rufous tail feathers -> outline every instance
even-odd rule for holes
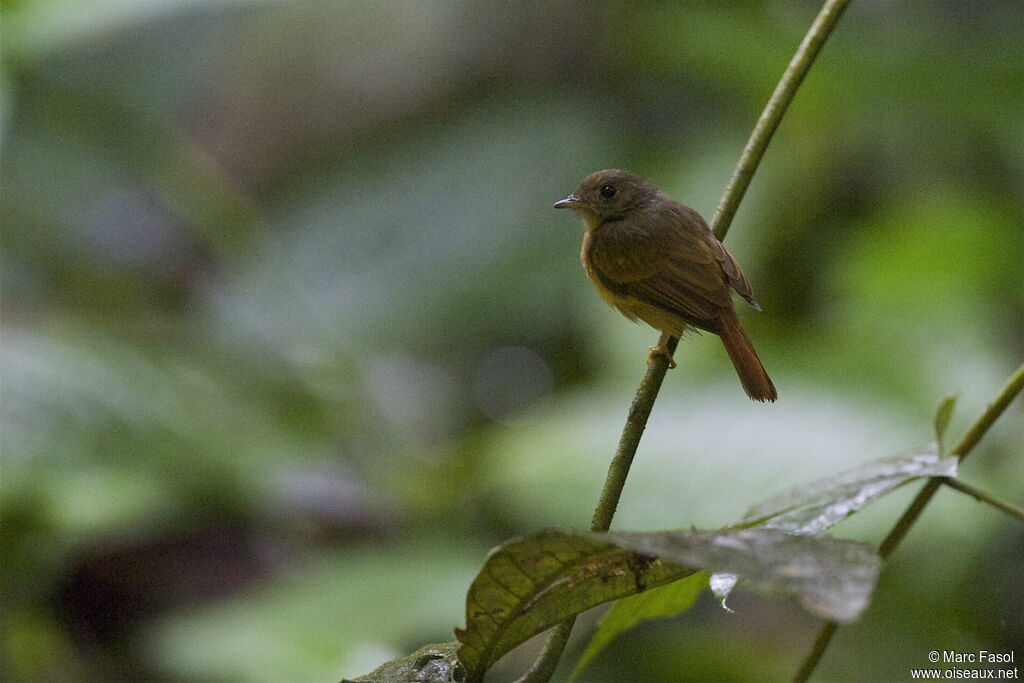
[[[720,336],[746,393],[753,400],[774,402],[777,398],[777,392],[749,339],[740,325],[735,313],[730,310],[722,313],[721,318],[723,331]]]

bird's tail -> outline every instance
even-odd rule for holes
[[[721,318],[723,332],[720,335],[729,357],[735,368],[745,392],[751,399],[759,401],[776,401],[777,392],[749,339],[740,324],[734,311],[729,310],[722,313]]]

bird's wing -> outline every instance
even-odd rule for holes
[[[713,326],[721,309],[730,307],[731,301],[725,273],[709,240],[697,229],[683,228],[671,223],[662,223],[658,230],[633,228],[627,231],[610,224],[597,229],[589,254],[592,266],[607,287],[617,293],[627,295],[670,312],[693,324],[703,327]]]
[[[760,306],[753,296],[751,286],[741,267],[735,259],[715,237],[711,236],[709,243],[712,250],[722,269],[728,283],[741,297],[757,310],[761,310]]]

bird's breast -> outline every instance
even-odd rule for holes
[[[580,256],[581,262],[588,277],[593,283],[604,300],[610,304],[622,310],[623,297],[616,293],[604,280],[596,269],[592,261],[591,256],[592,250],[596,245],[592,232],[588,231],[584,234]]]

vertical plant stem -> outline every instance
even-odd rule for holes
[[[826,0],[789,64],[759,118],[720,201],[711,225],[716,237],[723,239],[772,137],[803,79],[845,8],[850,0]],[[662,356],[655,356],[650,363],[631,406],[616,453],[610,465],[606,481],[592,519],[591,530],[600,532],[608,530],[618,504],[631,464],[668,367],[668,359]],[[552,629],[544,648],[531,668],[517,683],[546,683],[553,676],[568,640],[575,620],[571,619]],[[673,337],[668,343],[671,353],[675,352],[679,340]]]
[[[962,461],[969,454],[995,421],[1005,410],[1009,404],[1024,388],[1024,364],[1022,364],[1009,379],[995,399],[953,448],[949,455],[957,457]],[[883,559],[887,559],[906,535],[942,484],[945,478],[935,477],[929,480],[917,495],[880,545],[879,554]],[[803,683],[807,681],[822,657],[838,627],[835,622],[827,622],[821,630],[811,651],[794,678],[795,683]]]

